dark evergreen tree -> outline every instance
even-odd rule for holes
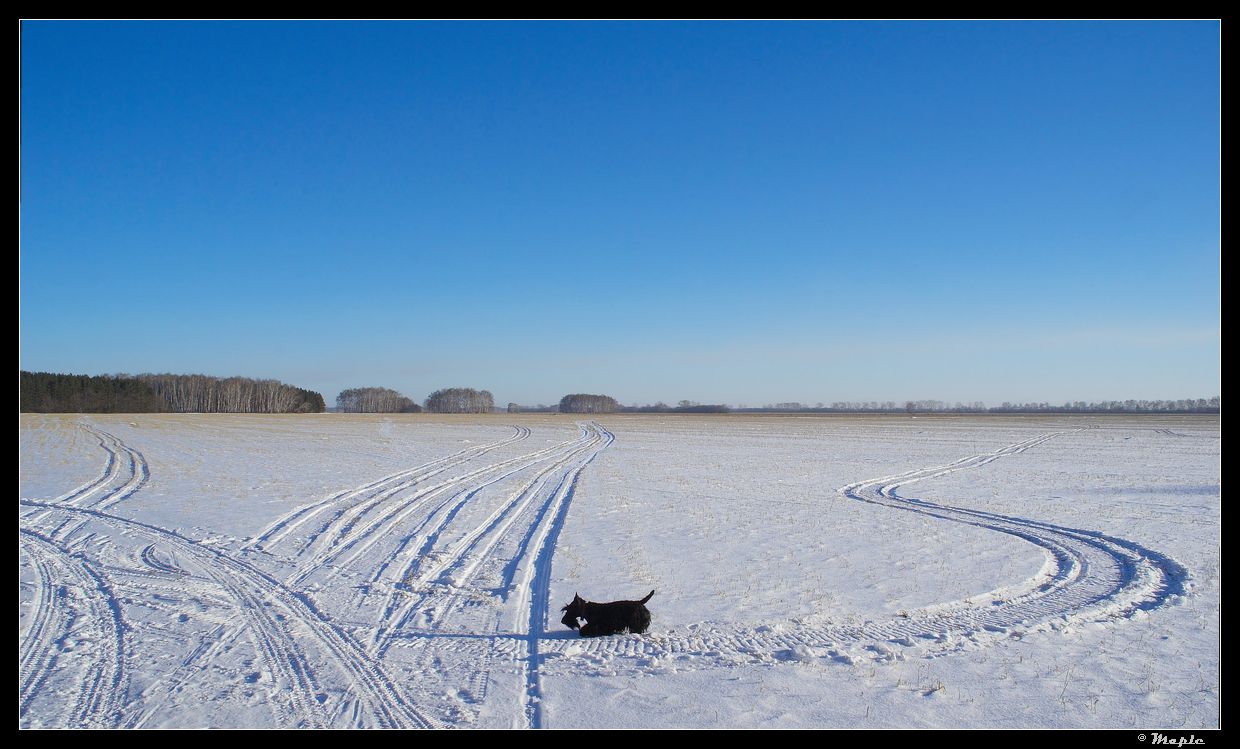
[[[20,373],[19,398],[20,412],[45,413],[145,413],[165,410],[161,401],[147,384],[129,378],[114,376],[92,376],[25,372]]]

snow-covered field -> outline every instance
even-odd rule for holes
[[[322,416],[170,415],[21,416],[19,438],[19,722],[22,727],[910,727],[917,726],[1206,728],[1219,724],[1221,439],[1217,417],[904,417],[604,416],[594,421],[538,416]],[[560,609],[576,592],[593,601],[640,598],[654,588],[648,633],[585,640],[559,623]]]

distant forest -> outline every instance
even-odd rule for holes
[[[1221,409],[1221,395],[1206,399],[1154,400],[1135,400],[1088,402],[1078,401],[1055,404],[1044,402],[1017,403],[1005,402],[995,407],[988,407],[983,402],[954,403],[932,400],[893,402],[835,402],[828,405],[821,403],[811,406],[796,402],[769,404],[759,408],[741,406],[733,410],[738,412],[857,413],[1187,413],[1219,413]]]
[[[434,413],[491,413],[495,410],[493,394],[485,390],[480,391],[472,388],[448,388],[435,391],[425,400],[425,410]]]
[[[220,378],[203,375],[146,374],[92,376],[20,371],[19,407],[21,412],[44,413],[139,413],[162,412],[225,413],[320,413],[326,409],[321,394],[271,380],[261,380],[239,377]]]
[[[797,402],[783,402],[754,407],[742,405],[736,407],[725,404],[705,404],[683,399],[675,405],[658,402],[654,404],[621,406],[608,396],[594,395],[570,395],[564,397],[558,407],[541,404],[534,406],[509,405],[508,412],[553,413],[789,413],[814,414],[850,413],[911,414],[934,413],[956,414],[987,413],[1155,413],[1210,414],[1221,412],[1221,396],[1205,399],[1100,401],[1096,402],[1077,401],[1057,405],[1046,402],[1018,403],[1004,402],[1001,406],[989,407],[982,402],[952,403],[936,400],[869,402],[838,402],[810,405]]]
[[[220,378],[203,375],[152,374],[87,376],[20,371],[20,412],[63,413],[219,412],[224,413],[318,413],[326,410],[321,394],[279,382],[238,377]],[[510,402],[505,409],[497,409],[490,391],[470,388],[446,388],[433,392],[424,402],[425,410],[434,413],[672,413],[787,413],[810,414],[851,413],[909,414],[1032,413],[1133,413],[1220,414],[1222,397],[1171,400],[1077,401],[1055,404],[1047,402],[1005,403],[991,408],[979,401],[967,403],[931,400],[816,403],[783,402],[754,407],[743,405],[705,404],[683,399],[674,406],[663,403],[622,406],[613,396],[577,393],[564,396],[557,405],[525,406]],[[369,387],[344,390],[336,397],[336,411],[358,413],[414,413],[424,410],[415,401],[390,388]]]
[[[423,410],[417,403],[393,389],[379,387],[366,387],[343,390],[336,398],[336,411],[348,413],[417,413]]]
[[[610,396],[585,394],[572,394],[562,397],[559,406],[559,413],[613,413],[620,409],[618,402]]]

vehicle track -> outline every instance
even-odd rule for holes
[[[486,561],[493,558],[496,546],[510,533],[519,518],[525,515],[556,475],[562,485],[565,476],[579,472],[583,466],[565,471],[584,455],[597,453],[605,439],[603,432],[592,425],[582,429],[584,442],[576,441],[563,453],[553,457],[553,462],[526,481],[451,548],[433,558],[431,563],[415,571],[418,560],[431,557],[421,554],[409,555],[398,577],[404,586],[391,590],[376,628],[371,650],[379,657],[383,656],[393,641],[393,635],[405,627],[409,619],[436,591],[416,590],[446,576],[451,579],[440,608],[440,627],[452,612],[457,611],[469,583]],[[543,504],[542,510],[531,518],[531,534],[557,496],[554,490]],[[405,603],[397,605],[403,593],[409,598]],[[427,540],[431,544],[435,537],[433,533]],[[469,491],[470,496],[477,491],[479,487]]]
[[[171,564],[166,563],[158,559],[155,554],[155,544],[151,543],[142,549],[140,556],[141,561],[149,567],[159,572],[177,576],[184,576],[188,574],[183,570]]]
[[[299,527],[330,507],[343,504],[360,497],[361,501],[357,504],[343,509],[311,538],[317,538],[325,534],[337,523],[348,524],[350,517],[363,514],[375,504],[398,492],[415,485],[426,479],[501,447],[527,438],[531,432],[527,427],[513,426],[514,434],[498,441],[465,449],[409,469],[394,473],[351,490],[343,491],[318,501],[304,505],[279,518],[243,546],[242,549],[271,547],[278,543]],[[369,492],[377,492],[377,496],[366,496]]]
[[[501,441],[473,447],[303,506],[279,518],[241,549],[269,551],[327,511],[337,510],[296,553],[306,558],[286,582],[235,556],[163,528],[112,514],[111,509],[147,484],[150,474],[144,456],[107,432],[82,425],[108,456],[96,478],[50,501],[22,500],[21,545],[37,576],[34,607],[19,646],[19,714],[25,715],[57,666],[53,643],[85,618],[96,642],[109,644],[116,656],[83,668],[70,725],[116,728],[127,709],[126,628],[114,588],[98,566],[68,549],[86,543],[75,533],[89,522],[100,523],[146,539],[137,558],[149,568],[143,574],[206,580],[226,593],[242,619],[219,640],[249,634],[268,671],[290,687],[280,706],[296,726],[329,727],[351,716],[327,710],[321,666],[339,669],[355,694],[353,726],[436,727],[441,723],[415,707],[382,662],[390,646],[403,639],[424,639],[418,663],[444,654],[477,656],[468,687],[476,702],[486,700],[493,663],[512,661],[519,669],[520,698],[513,725],[545,727],[541,705],[547,658],[552,654],[612,658],[677,658],[678,669],[742,662],[772,662],[803,654],[846,662],[946,655],[1031,631],[1067,628],[1080,622],[1117,621],[1176,602],[1189,588],[1189,572],[1171,558],[1134,542],[1094,531],[920,499],[908,492],[914,484],[1020,455],[1068,432],[1044,434],[948,463],[849,484],[837,492],[847,499],[1005,534],[1040,547],[1046,560],[1034,577],[968,599],[926,607],[886,621],[815,620],[741,627],[707,622],[676,633],[584,639],[549,636],[551,561],[581,473],[616,437],[592,423],[576,438],[425,486],[427,479],[530,435],[523,427]],[[379,618],[365,647],[358,635],[329,619],[298,586],[330,564],[332,574],[344,569],[366,572],[370,582],[392,584]],[[435,551],[461,510],[483,489],[532,468],[536,472],[452,543]],[[472,581],[516,543],[517,552],[500,573],[502,600],[494,609],[469,609]],[[168,684],[191,679],[192,665],[216,656],[219,646],[203,642],[188,656]],[[367,552],[414,516],[417,526],[377,558]],[[438,610],[429,629],[411,632],[408,621],[432,597]],[[468,609],[477,630],[456,633],[447,626]],[[556,660],[589,671],[588,657]],[[153,715],[149,706],[127,720],[145,722]],[[432,590],[411,590],[441,580],[450,583]]]
[[[518,613],[515,630],[519,636],[523,635],[524,657],[519,660],[524,674],[521,713],[526,727],[539,728],[543,727],[541,670],[542,656],[540,651],[542,634],[547,630],[548,620],[552,557],[581,473],[594,459],[614,441],[614,435],[601,426],[593,424],[600,436],[599,445],[588,458],[563,477],[553,494],[553,499],[544,515],[546,522],[539,520],[533,542],[528,548],[532,554],[529,564],[524,566],[521,579],[516,588],[516,609]]]
[[[24,639],[19,654],[19,711],[24,713],[41,688],[51,664],[56,661],[54,632],[66,634],[82,621],[100,647],[110,643],[109,656],[98,655],[88,661],[78,686],[77,704],[66,727],[118,727],[128,679],[125,661],[126,629],[114,588],[100,566],[88,560],[84,554],[70,552],[65,545],[88,520],[69,516],[51,529],[44,526],[51,513],[38,511],[19,514],[19,532],[23,548],[35,562],[40,581],[40,607],[33,637]],[[107,457],[97,477],[50,501],[56,505],[110,507],[135,494],[149,479],[149,470],[144,456],[109,433],[79,421],[77,428],[94,437]],[[51,571],[56,570],[55,579],[73,582],[72,586],[55,586],[59,594],[48,595]],[[67,611],[65,602],[72,594],[83,599],[82,611]],[[54,618],[62,627],[51,624]]]
[[[738,628],[709,624],[698,625],[687,635],[648,634],[586,639],[554,639],[531,642],[543,652],[660,658],[685,654],[707,655],[707,666],[722,661],[779,659],[783,653],[808,651],[847,662],[864,653],[879,660],[901,657],[906,648],[926,657],[948,654],[1012,634],[1042,629],[1062,629],[1080,622],[1120,620],[1171,603],[1186,594],[1188,571],[1167,556],[1136,543],[1094,531],[1064,527],[1039,521],[940,504],[898,494],[898,488],[958,471],[979,468],[1001,458],[1017,455],[1064,433],[1042,434],[995,451],[969,456],[948,464],[850,484],[838,490],[846,498],[1007,534],[1043,548],[1047,560],[1038,575],[1015,585],[955,602],[928,607],[888,621],[807,623],[798,625],[785,623]],[[537,609],[532,609],[530,624],[509,636],[519,639],[540,630]]]
[[[174,672],[139,696],[142,706],[142,714],[134,721],[133,728],[144,728],[157,712],[168,703],[171,696],[178,694],[184,686],[201,677],[200,663],[209,663],[225,651],[237,639],[243,636],[244,626],[227,627],[223,624],[218,624],[181,660]]]
[[[378,657],[385,656],[390,645],[402,639],[417,639],[413,670],[438,675],[450,693],[454,690],[475,705],[487,701],[492,669],[497,662],[521,664],[523,672],[529,668],[528,636],[500,637],[496,633],[530,617],[529,602],[541,596],[545,610],[552,553],[579,474],[615,437],[595,423],[581,426],[582,436],[543,461],[548,463],[527,479],[429,565],[417,570],[417,556],[407,559],[399,576],[406,581],[399,592],[393,589],[376,630],[372,651]],[[499,598],[479,597],[474,579],[493,568],[501,547],[505,558],[515,553],[500,572]],[[433,601],[436,613],[428,629],[407,630],[408,620]],[[459,654],[469,652],[469,673],[449,674],[443,664],[461,662]],[[522,705],[526,704],[529,682],[539,686],[538,674],[521,680]],[[469,614],[468,633],[452,630],[453,619]],[[462,502],[481,488],[481,484],[462,491]],[[530,595],[531,579],[539,582],[538,591]],[[515,548],[504,541],[519,533]],[[513,725],[522,725],[527,719],[523,712]],[[447,585],[429,585],[449,577]],[[408,598],[401,604],[401,592]],[[536,722],[542,713],[534,712]],[[518,573],[526,575],[517,582]]]
[[[118,461],[122,466],[120,473],[125,476],[123,483],[105,492],[92,502],[85,503],[80,495],[70,503],[81,506],[87,506],[102,510],[107,509],[129,498],[146,485],[150,478],[149,464],[142,453],[126,444],[114,435],[95,429],[87,430],[100,435],[112,444],[111,456],[120,456]]]
[[[333,564],[338,570],[348,568],[388,533],[401,525],[410,515],[420,510],[432,499],[461,487],[472,487],[472,481],[515,465],[527,466],[540,461],[564,448],[565,442],[551,447],[484,466],[425,488],[409,496],[396,499],[377,509],[374,516],[366,523],[352,523],[338,530],[332,542],[299,567],[288,579],[288,584],[295,587],[300,586],[313,574]],[[329,574],[328,579],[335,575]]]
[[[309,631],[315,641],[331,659],[332,665],[343,672],[351,691],[365,704],[378,727],[435,727],[436,723],[422,715],[406,698],[403,691],[378,662],[371,660],[352,636],[331,622],[306,598],[260,570],[213,548],[199,544],[174,531],[91,508],[80,508],[22,499],[20,504],[78,516],[142,535],[155,542],[164,542],[177,549],[184,557],[193,559],[201,569],[232,596],[273,673],[281,674],[292,687],[291,707],[307,725],[327,725],[318,705],[322,694],[314,673],[291,625]],[[282,621],[268,611],[270,603],[280,608]]]
[[[54,658],[53,642],[69,630],[69,618],[59,600],[66,594],[54,581],[59,575],[53,575],[52,565],[44,552],[35,547],[36,542],[23,533],[19,533],[19,542],[22,551],[33,566],[37,576],[34,605],[28,625],[23,634],[19,647],[19,716],[24,716],[31,700],[40,688]]]
[[[589,439],[589,433],[583,429],[577,439],[564,441],[553,447],[522,456],[523,461],[513,466],[504,466],[501,472],[483,472],[493,474],[479,483],[450,487],[441,494],[446,498],[425,514],[421,521],[400,541],[395,550],[374,567],[369,580],[372,584],[380,582],[386,575],[393,584],[406,584],[415,574],[414,569],[437,564],[445,559],[443,552],[436,553],[434,549],[445,530],[453,523],[459,512],[483,490],[537,465],[570,455]],[[399,571],[395,576],[387,574],[394,564]],[[397,520],[403,524],[407,513],[403,513]],[[449,551],[448,562],[456,558]]]
[[[942,467],[927,469],[891,480],[874,480],[844,487],[840,492],[851,498],[1008,534],[1041,547],[1046,552],[1049,569],[1044,568],[1045,582],[1029,581],[1025,590],[1003,590],[1006,599],[996,605],[960,609],[952,613],[955,629],[978,627],[995,631],[1032,622],[1046,622],[1053,619],[1102,620],[1126,618],[1136,611],[1153,609],[1184,593],[1188,572],[1171,558],[1136,543],[1094,531],[1071,528],[1029,519],[946,505],[899,495],[900,487],[962,470],[983,466],[995,460],[1018,454],[1065,433],[1061,432],[1040,436]]]
[[[150,477],[149,466],[143,454],[127,445],[114,435],[80,423],[78,427],[97,437],[108,456],[105,466],[99,478],[61,497],[54,499],[51,503],[79,507],[91,507],[97,509],[107,509],[129,498],[146,485]],[[49,531],[48,536],[55,541],[69,540],[88,520],[67,515],[59,525]],[[23,519],[33,527],[42,527],[48,516],[47,512],[40,512]]]
[[[1221,439],[1220,435],[1206,434],[1190,434],[1173,431],[1169,429],[1154,429],[1156,433],[1168,436],[1182,438],[1211,439]]]
[[[126,627],[110,582],[97,568],[53,539],[29,528],[19,528],[19,535],[27,554],[38,562],[40,576],[47,575],[41,586],[45,591],[51,586],[53,568],[59,573],[54,577],[71,582],[83,599],[89,614],[81,617],[96,648],[94,656],[85,662],[77,686],[77,697],[64,727],[110,728],[122,726],[122,712],[125,706],[129,675],[126,664]],[[72,610],[57,603],[61,598],[46,601],[39,632],[25,641],[19,655],[19,715],[25,715],[32,701],[39,694],[55,658],[54,654],[55,633],[66,634],[75,628],[79,619]],[[63,629],[48,626],[53,618],[66,623]]]
[[[64,494],[51,500],[57,502],[74,502],[80,498],[88,496],[99,488],[112,480],[119,469],[117,450],[113,447],[114,441],[110,440],[101,433],[85,424],[79,423],[78,428],[95,437],[100,448],[104,450],[107,455],[107,460],[97,477]]]

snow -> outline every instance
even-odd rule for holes
[[[19,722],[22,727],[1040,727],[1216,727],[1219,721],[1221,439],[1217,417],[908,417],[602,416],[591,422],[564,416],[339,416],[161,415],[21,416],[19,435]],[[577,593],[590,600],[639,599],[654,588],[652,626],[646,634],[584,639],[561,625],[559,609]]]

